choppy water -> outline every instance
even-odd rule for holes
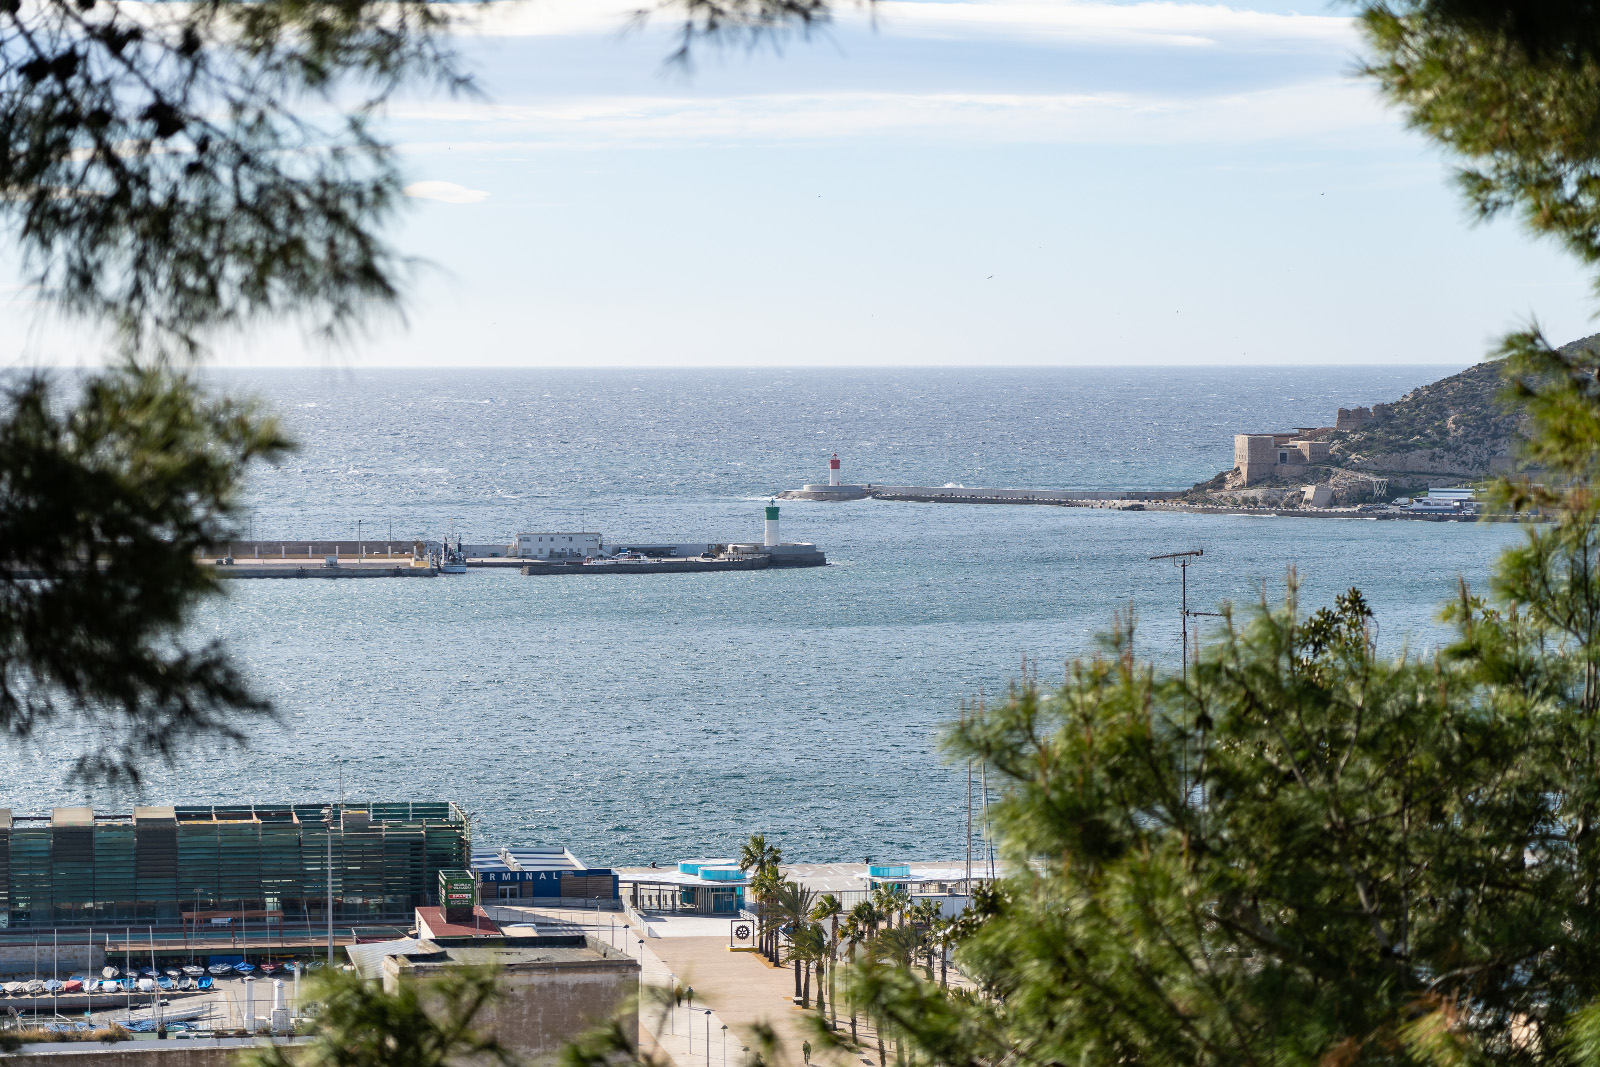
[[[151,800],[324,800],[337,790],[339,760],[353,798],[454,798],[479,815],[482,840],[564,844],[595,862],[637,862],[730,851],[753,830],[775,836],[794,859],[959,855],[965,779],[938,760],[937,733],[964,697],[1002,692],[1026,653],[1046,676],[1089,647],[1116,607],[1134,602],[1149,655],[1176,656],[1178,573],[1148,555],[1203,546],[1190,594],[1202,605],[1279,593],[1287,568],[1298,568],[1308,606],[1358,584],[1376,605],[1386,646],[1436,641],[1435,612],[1460,575],[1480,583],[1499,548],[1521,534],[1507,526],[1219,517],[867,501],[784,504],[785,536],[820,543],[835,565],[816,570],[599,579],[526,578],[503,570],[424,580],[238,582],[199,628],[223,636],[284,715],[243,753],[199,753],[149,785]],[[1391,399],[1445,371],[1403,367],[1374,369],[625,372],[278,372],[233,378],[276,403],[304,445],[297,458],[254,479],[254,531],[261,537],[355,536],[437,536],[452,524],[471,541],[503,539],[517,529],[589,528],[609,535],[721,541],[759,537],[763,493],[822,479],[827,454],[840,451],[848,480],[1042,487],[1176,487],[1230,465],[1233,432],[1328,423],[1334,408]],[[58,783],[65,761],[43,748],[0,756],[0,804],[29,810],[80,799]],[[104,807],[129,802],[110,795],[86,798]]]

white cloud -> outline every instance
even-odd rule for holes
[[[856,92],[727,96],[714,98],[621,96],[574,98],[530,105],[441,104],[398,110],[396,117],[422,122],[405,137],[412,151],[425,150],[427,141],[480,151],[516,146],[647,146],[661,144],[748,142],[816,142],[891,136],[942,142],[1162,144],[1215,142],[1240,143],[1309,136],[1341,129],[1392,127],[1395,123],[1366,84],[1350,79],[1330,78],[1239,93],[1177,96],[1102,92],[1076,94],[947,92],[915,94]],[[433,123],[450,125],[449,138],[430,137]]]
[[[882,0],[871,8],[837,1],[835,22],[842,27],[874,27],[885,36],[944,38],[979,36],[1036,39],[1042,36],[1082,44],[1181,47],[1218,45],[1355,44],[1355,21],[1347,17],[1267,13],[1213,4],[1169,2],[1165,0],[1126,4],[1079,0],[956,0],[952,2],[921,2],[917,0]],[[493,0],[463,16],[464,32],[502,37],[604,35],[627,29],[636,10],[650,5],[642,0],[539,0],[533,3]],[[677,19],[674,8],[662,8],[651,21],[656,28],[670,29]]]
[[[452,182],[432,180],[411,183],[404,188],[405,195],[414,198],[453,204],[466,204],[482,202],[490,195],[487,191],[471,189]]]

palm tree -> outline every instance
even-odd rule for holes
[[[878,916],[870,901],[862,901],[854,906],[848,914],[845,927],[845,939],[849,958],[854,960],[859,949],[870,944],[876,932]],[[860,1044],[857,1027],[858,1015],[857,1004],[852,996],[850,1008],[851,1041],[855,1044]]]
[[[784,883],[778,867],[766,867],[751,881],[751,889],[757,899],[757,910],[762,938],[762,952],[772,964],[777,965],[778,939],[782,921],[774,909],[772,902]]]
[[[872,901],[875,908],[892,927],[894,915],[906,912],[910,906],[910,897],[905,887],[898,885],[879,885],[872,890]]]
[[[923,930],[923,947],[926,959],[925,972],[928,981],[932,981],[933,956],[936,945],[940,944],[942,931],[946,924],[942,917],[942,908],[938,901],[925,898],[912,906],[910,919]]]
[[[746,873],[753,871],[757,875],[768,869],[777,867],[782,861],[781,849],[775,845],[769,845],[766,841],[764,834],[752,834],[748,840],[741,848],[739,868]]]
[[[818,924],[805,922],[791,934],[791,958],[798,964],[804,965],[804,982],[800,991],[801,1007],[809,1008],[810,978],[813,964],[820,967],[826,957],[828,942],[822,927]],[[819,976],[819,1000],[821,997],[821,981]]]
[[[791,881],[783,881],[771,899],[775,920],[789,929],[792,945],[794,936],[808,923],[810,913],[816,904],[817,893]],[[795,977],[795,997],[801,997],[801,960],[793,958]]]
[[[824,974],[819,974],[819,1015],[830,1009],[829,1030],[837,1030],[837,1012],[835,975],[837,954],[839,943],[839,925],[842,912],[842,904],[834,894],[829,893],[822,896],[811,913],[811,918],[819,922],[828,921],[830,926],[826,957],[826,968]],[[826,980],[826,1006],[822,1003],[824,976]]]
[[[762,917],[763,942],[760,951],[776,964],[777,937],[765,919],[765,902],[781,880],[779,869],[782,859],[781,849],[776,844],[768,844],[764,834],[752,834],[741,848],[739,868],[752,877],[750,887],[758,916]]]

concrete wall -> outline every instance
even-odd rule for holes
[[[12,980],[36,976],[46,979],[52,977],[52,967],[62,979],[74,975],[98,977],[100,969],[104,966],[104,948],[97,944],[63,944],[54,950],[49,939],[34,943],[11,941],[0,943],[0,975]]]
[[[638,1038],[638,1011],[628,1004],[628,997],[639,989],[637,965],[630,969],[551,968],[528,972],[512,966],[501,976],[508,995],[490,1010],[486,1027],[513,1048],[530,1057],[551,1053],[586,1029],[602,1024],[627,1008],[624,1024],[636,1043]]]
[[[361,540],[317,540],[289,541],[285,540],[255,541],[242,540],[210,547],[201,553],[202,558],[221,557],[231,551],[235,559],[244,560],[256,558],[269,559],[315,559],[320,562],[326,556],[338,555],[342,558],[353,559],[363,552],[367,558],[382,557],[386,555],[410,557],[416,551],[420,551],[423,543],[407,538],[368,537]]]
[[[8,1067],[230,1067],[241,1049],[237,1047],[215,1047],[174,1042],[170,1041],[125,1043],[108,1047],[86,1042],[61,1043],[44,1046],[50,1051],[32,1051],[42,1046],[26,1046],[24,1051],[0,1059]]]

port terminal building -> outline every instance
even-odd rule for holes
[[[749,884],[747,873],[733,859],[699,859],[680,860],[675,868],[630,870],[622,880],[623,895],[631,907],[642,913],[695,914],[709,916],[720,915],[735,916],[745,905],[745,891]]]
[[[48,815],[21,815],[0,808],[0,931],[25,933],[54,928],[190,927],[225,922],[322,926],[329,921],[328,894],[332,891],[332,920],[339,925],[409,921],[417,907],[436,904],[439,871],[465,867],[470,851],[470,833],[464,814],[450,802],[137,807],[127,814],[97,812],[89,807],[57,807]]]
[[[471,869],[478,885],[479,899],[485,904],[520,906],[582,907],[612,909],[620,907],[619,881],[616,872],[609,868],[591,868],[563,847],[505,847],[475,851],[471,855]]]

